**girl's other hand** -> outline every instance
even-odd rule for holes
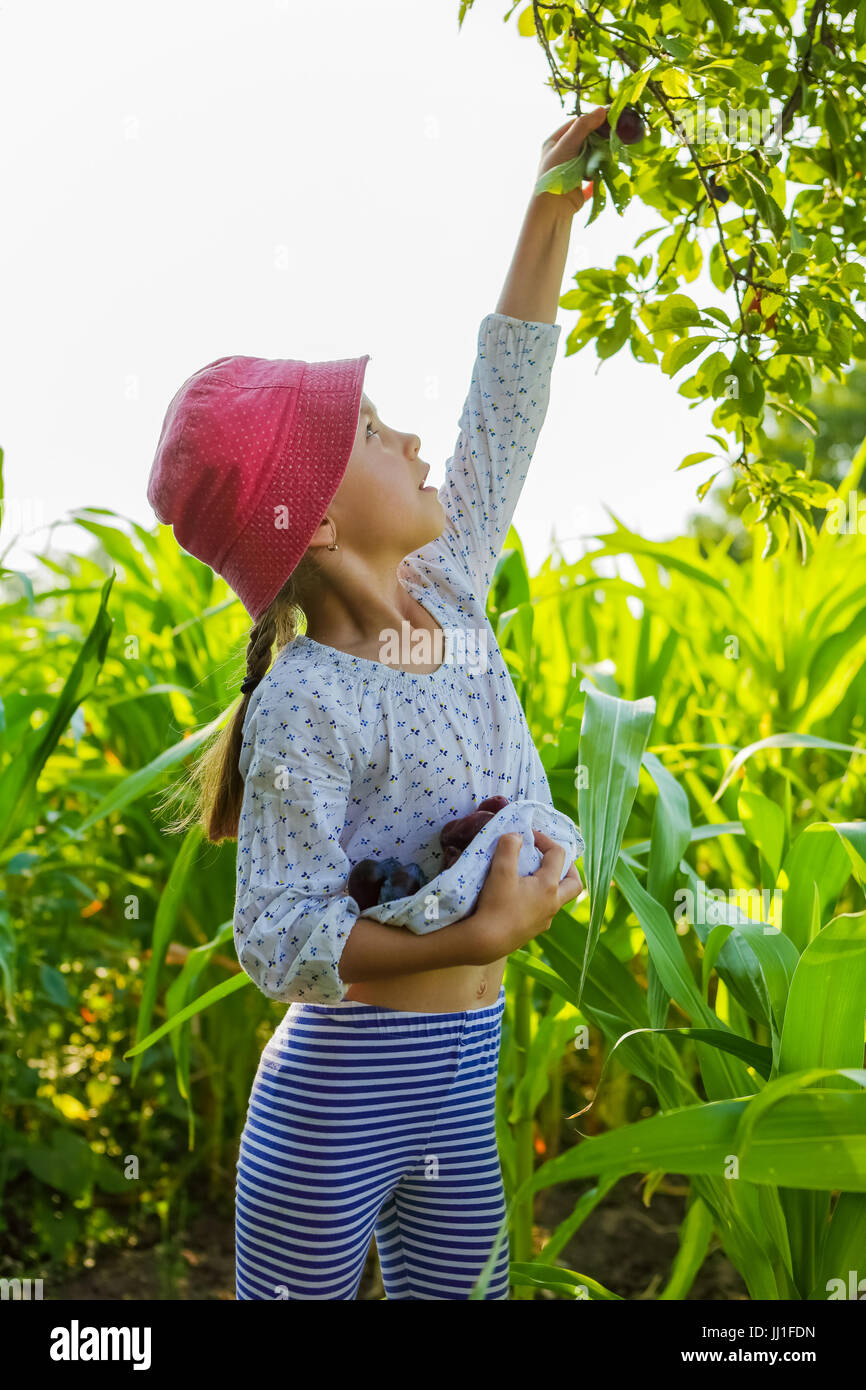
[[[516,833],[503,834],[499,840],[473,914],[464,920],[469,952],[466,963],[486,965],[501,959],[547,929],[561,906],[579,896],[583,888],[574,862],[561,878],[565,855],[564,848],[538,830],[533,832],[536,846],[543,854],[542,863],[533,875],[519,875],[517,867],[523,837]]]

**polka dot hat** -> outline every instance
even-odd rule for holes
[[[160,522],[171,525],[178,543],[224,578],[256,621],[298,564],[325,515],[346,470],[357,430],[366,366],[371,354],[360,357],[321,362],[236,356],[219,358],[196,371],[180,388],[168,405],[148,483],[147,498]]]

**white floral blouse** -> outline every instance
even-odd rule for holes
[[[271,669],[252,694],[246,715],[239,767],[245,783],[238,835],[234,937],[240,964],[266,996],[277,1001],[340,1002],[348,989],[338,973],[339,958],[361,909],[346,887],[351,867],[362,859],[394,856],[403,863],[417,862],[428,881],[443,868],[438,835],[445,822],[467,813],[491,794],[552,804],[548,781],[485,610],[487,595],[548,406],[551,371],[562,326],[491,313],[481,321],[469,391],[459,423],[459,438],[438,494],[448,518],[441,536],[405,558],[398,569],[400,581],[446,632],[445,660],[432,674],[407,671],[345,653],[301,634],[279,651]]]

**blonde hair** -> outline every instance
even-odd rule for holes
[[[243,798],[244,782],[238,767],[243,738],[243,724],[252,690],[244,693],[230,721],[199,752],[191,771],[170,790],[157,809],[162,810],[174,802],[187,803],[192,789],[192,803],[186,811],[161,829],[174,833],[185,830],[196,821],[201,825],[208,840],[217,843],[226,838],[236,838]],[[302,615],[306,620],[304,601],[318,580],[320,572],[313,552],[308,551],[269,606],[251,628],[246,650],[246,673],[259,682],[267,673],[275,655],[297,635]]]

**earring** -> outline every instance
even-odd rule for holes
[[[336,530],[333,521],[331,521],[334,537],[334,543],[327,547],[329,551],[336,551],[339,547],[336,541]]]

